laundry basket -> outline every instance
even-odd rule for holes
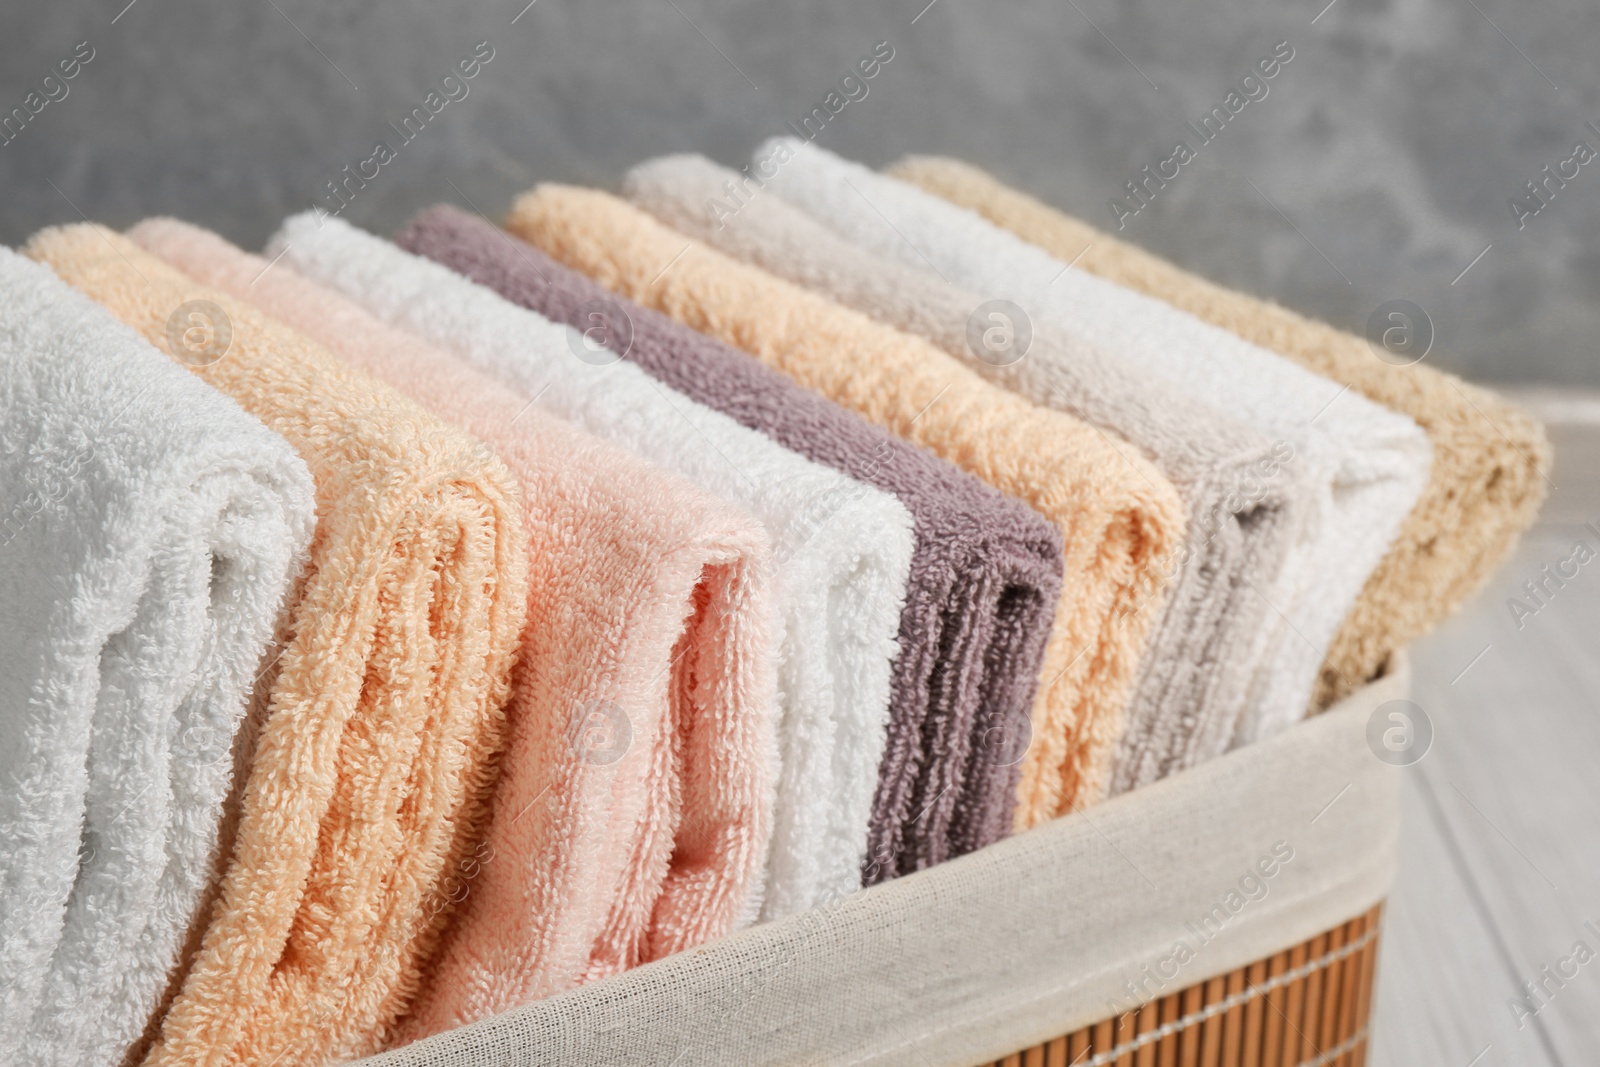
[[[1354,1067],[1365,1062],[1368,1018],[1377,953],[1381,904],[1365,913],[1290,949],[1142,1005],[1139,1009],[1086,1026],[1053,1040],[993,1061],[994,1067],[1152,1067],[1181,1064],[1208,1067]]]
[[[630,1065],[853,1065],[1085,1067],[1293,1067],[1364,1063],[1382,902],[1394,876],[1399,770],[1375,758],[1366,741],[1368,720],[1380,705],[1408,695],[1409,669],[1398,658],[1386,675],[1323,714],[1262,742],[937,867],[364,1061],[371,1067],[626,1067]]]

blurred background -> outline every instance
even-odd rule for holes
[[[1579,139],[1600,151],[1600,80],[1594,74],[1600,7],[1584,0],[1273,0],[1123,0],[817,2],[780,5],[727,0],[535,0],[483,0],[203,3],[192,0],[70,0],[47,5],[7,4],[0,16],[0,114],[10,112],[82,40],[95,50],[79,77],[0,150],[0,243],[17,244],[41,223],[91,218],[120,228],[152,213],[176,213],[257,248],[285,214],[312,205],[344,166],[362,159],[481,40],[496,58],[354,201],[344,218],[385,233],[431,201],[467,198],[496,218],[514,194],[541,179],[613,185],[627,167],[654,153],[695,150],[739,166],[757,142],[805,116],[881,40],[895,56],[817,140],[825,148],[879,166],[911,151],[955,154],[1102,226],[1114,224],[1108,203],[1144,165],[1154,163],[1282,40],[1295,54],[1279,76],[1122,233],[1202,273],[1359,331],[1379,303],[1406,298],[1425,308],[1437,328],[1432,361],[1480,380],[1600,385],[1592,340],[1600,330],[1600,166],[1583,168],[1520,228],[1509,201],[1570,157]]]
[[[1191,0],[1046,0],[759,4],[737,0],[450,0],[398,3],[281,0],[223,5],[184,0],[73,0],[0,9],[0,120],[36,91],[61,96],[0,133],[0,242],[17,245],[39,226],[88,218],[120,229],[150,214],[176,214],[256,249],[285,215],[327,200],[327,184],[371,152],[482,41],[494,52],[463,98],[448,103],[351,202],[343,217],[383,234],[438,199],[462,203],[497,219],[515,194],[544,179],[613,187],[627,167],[653,154],[696,150],[738,167],[757,142],[798,122],[883,41],[894,55],[817,138],[819,145],[877,167],[912,151],[957,155],[1105,229],[1118,226],[1110,204],[1144,165],[1158,163],[1262,59],[1286,42],[1293,59],[1119,234],[1193,270],[1361,333],[1378,305],[1400,298],[1420,304],[1434,323],[1432,364],[1512,390],[1549,421],[1559,456],[1546,517],[1481,599],[1415,650],[1417,699],[1435,719],[1435,750],[1406,774],[1406,833],[1401,875],[1389,910],[1372,1062],[1387,1065],[1600,1064],[1600,967],[1585,968],[1530,1021],[1509,1010],[1526,983],[1600,927],[1600,791],[1592,759],[1600,750],[1600,670],[1590,649],[1600,598],[1587,575],[1525,631],[1516,628],[1503,602],[1600,518],[1600,366],[1600,162],[1587,166],[1578,144],[1600,151],[1600,5],[1572,0]],[[65,88],[41,86],[61,60],[92,54]]]

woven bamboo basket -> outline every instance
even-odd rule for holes
[[[992,1062],[992,1067],[1360,1067],[1366,1062],[1368,1032],[1382,905],[1288,950],[1152,1001],[1115,1019],[1108,1019]]]

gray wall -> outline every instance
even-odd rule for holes
[[[1600,311],[1600,161],[1585,167],[1521,231],[1507,201],[1582,140],[1600,150],[1600,73],[1600,5],[1579,0],[1339,0],[1312,23],[1326,0],[1075,0],[982,4],[969,0],[760,4],[730,0],[539,0],[513,23],[525,0],[226,4],[189,0],[74,0],[46,5],[8,3],[0,19],[0,113],[15,107],[83,39],[96,56],[0,153],[0,241],[15,245],[39,226],[87,217],[121,228],[150,213],[178,214],[256,248],[284,214],[307,207],[344,165],[365,157],[479,39],[496,49],[464,100],[449,104],[350,205],[346,219],[385,232],[431,201],[468,199],[493,218],[524,188],[544,178],[612,186],[629,164],[655,153],[693,149],[738,164],[756,142],[809,111],[876,41],[890,41],[896,56],[817,142],[877,166],[912,150],[960,155],[1103,226],[1113,222],[1107,203],[1145,163],[1154,163],[1278,41],[1289,40],[1296,57],[1122,233],[1205,274],[1360,331],[1377,304],[1404,297],[1430,312],[1438,338],[1429,360],[1480,379],[1600,384],[1593,347]],[[1453,286],[1451,281],[1490,243],[1494,247]]]

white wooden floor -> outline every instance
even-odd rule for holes
[[[1539,524],[1475,603],[1414,649],[1415,700],[1431,716],[1435,733],[1433,747],[1421,762],[1395,772],[1405,776],[1401,867],[1387,913],[1370,1063],[1378,1067],[1593,1067],[1600,1064],[1600,653],[1600,535],[1583,524],[1600,525],[1600,402],[1582,396],[1523,396],[1550,424],[1557,453],[1551,496]],[[1519,628],[1506,602],[1544,567],[1570,557],[1579,538],[1597,554]],[[1540,1009],[1536,1015],[1512,1011],[1511,1001]],[[1526,981],[1541,984],[1536,1000],[1523,988]]]

